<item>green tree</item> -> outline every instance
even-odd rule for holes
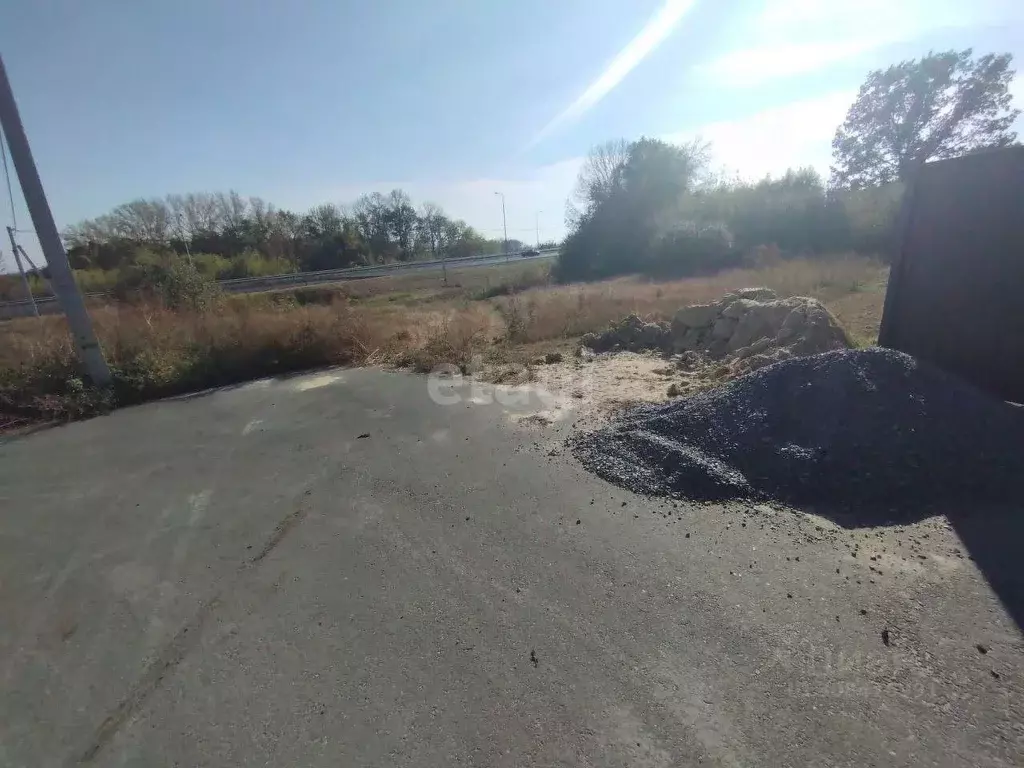
[[[577,184],[576,197],[570,202],[568,219],[571,229],[554,272],[560,280],[592,279],[630,272],[644,271],[647,263],[654,255],[652,248],[656,239],[677,221],[683,197],[694,187],[707,162],[707,146],[699,143],[679,146],[655,139],[643,138],[628,144],[624,151],[615,144],[598,146],[585,163]]]
[[[906,180],[916,169],[929,160],[954,157],[978,149],[1007,146],[1017,141],[1011,126],[1020,112],[1012,107],[1009,86],[1014,77],[1011,54],[987,55],[973,60],[971,48],[958,52],[931,53],[919,60],[904,61],[888,68],[871,72],[833,140],[832,186],[846,188],[858,188]]]
[[[785,174],[777,178],[767,177],[754,183],[737,180],[721,180],[706,186],[688,201],[684,211],[686,219],[704,226],[725,225],[741,249],[762,245],[775,245],[787,253],[818,252],[827,249],[830,241],[844,233],[843,209],[828,195],[823,180],[812,168],[789,169]]]

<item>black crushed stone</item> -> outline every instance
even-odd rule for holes
[[[973,504],[1018,502],[1024,489],[1024,409],[999,401],[933,366],[891,349],[874,348],[836,351],[777,363],[730,382],[721,388],[667,404],[637,408],[602,430],[570,438],[571,451],[587,468],[607,480],[638,493],[700,501],[749,500],[772,501],[822,512],[852,513],[890,519],[927,516],[931,506],[967,501]]]

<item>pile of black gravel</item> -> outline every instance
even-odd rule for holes
[[[778,363],[738,379],[721,388],[673,403],[638,409],[600,431],[571,438],[572,452],[592,471],[610,481],[640,493],[706,501],[742,498],[774,501],[817,510],[894,518],[925,515],[935,505],[1019,502],[1024,486],[1024,409],[996,400],[934,367],[896,351],[874,348],[831,352]]]

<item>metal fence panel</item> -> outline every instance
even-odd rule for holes
[[[934,363],[1006,399],[1024,403],[1024,147],[1012,147],[926,164],[906,192],[901,217],[899,242],[895,251],[878,343]]]

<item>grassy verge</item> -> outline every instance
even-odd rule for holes
[[[357,365],[372,362],[418,362],[409,354],[425,348],[458,364],[472,342],[485,337],[493,320],[492,314],[475,307],[440,307],[428,310],[365,310],[342,302],[311,306],[251,306],[227,301],[207,312],[173,312],[155,307],[104,307],[93,312],[94,326],[115,378],[111,392],[99,393],[83,385],[63,318],[55,316],[13,321],[4,325],[5,342],[0,355],[0,428],[36,421],[77,418],[121,405],[289,372],[335,365]]]
[[[552,339],[577,337],[587,332],[601,330],[630,313],[652,320],[668,320],[682,306],[713,301],[730,291],[749,286],[767,286],[782,296],[804,295],[820,299],[828,305],[858,342],[871,343],[876,339],[888,269],[868,259],[850,257],[819,261],[793,260],[766,267],[732,270],[712,276],[660,282],[632,277],[585,284],[554,286],[527,291],[496,302],[511,338],[522,344]]]
[[[225,298],[206,311],[173,311],[153,306],[102,306],[91,310],[96,331],[115,376],[112,390],[98,393],[82,383],[63,317],[24,318],[0,324],[0,429],[33,422],[79,418],[121,405],[295,371],[335,365],[395,364],[426,372],[443,362],[465,368],[476,354],[488,362],[527,361],[552,350],[566,350],[580,334],[601,329],[631,312],[654,319],[670,317],[680,306],[715,299],[731,289],[765,284],[783,295],[812,295],[825,301],[860,343],[873,342],[880,316],[886,274],[884,268],[864,259],[837,259],[829,261],[791,261],[758,269],[737,270],[712,277],[664,282],[626,278],[584,285],[553,286],[548,279],[546,267],[535,264],[504,265],[494,269],[451,270],[445,286],[436,272]]]

